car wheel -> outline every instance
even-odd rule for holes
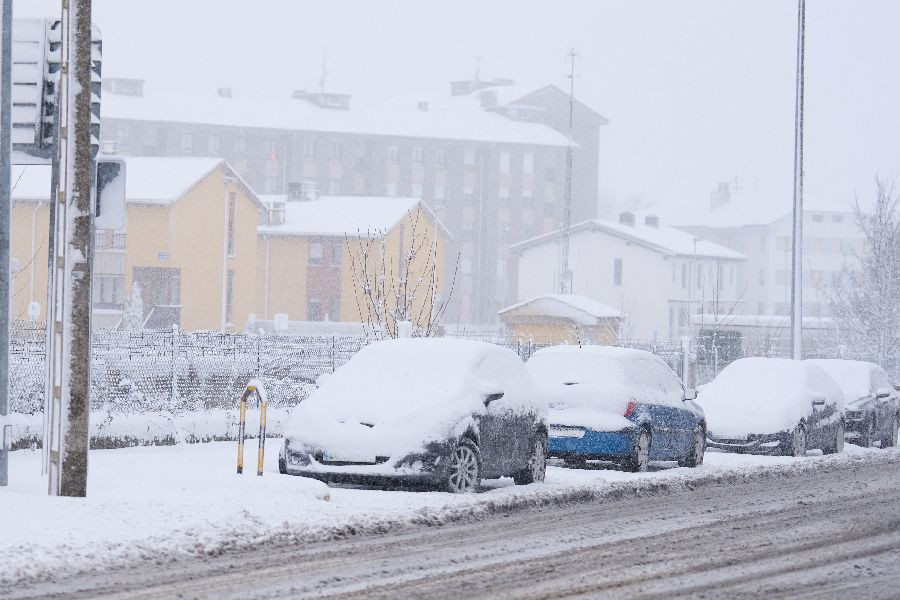
[[[524,485],[544,481],[546,471],[547,447],[547,437],[545,433],[541,432],[536,436],[528,462],[527,467],[514,476],[514,482],[518,485]]]
[[[650,431],[646,428],[642,428],[636,440],[632,456],[627,459],[625,463],[625,469],[634,472],[647,472],[649,465],[649,459],[651,439]]]
[[[480,452],[476,444],[468,438],[463,438],[458,444],[452,453],[449,461],[445,483],[446,489],[453,493],[469,493],[477,491],[480,484],[481,468]]]
[[[683,459],[679,461],[678,466],[694,468],[702,465],[706,447],[706,438],[705,431],[701,428],[697,428],[694,433],[693,443],[688,455]]]
[[[867,448],[872,447],[874,443],[875,431],[875,427],[874,418],[868,418],[866,426],[865,431],[863,431],[860,437],[860,445]]]
[[[882,448],[893,447],[898,446],[898,418],[895,414],[890,422],[888,431],[882,441]]]
[[[279,458],[278,463],[279,473],[282,474],[287,474],[286,464],[284,459],[280,457]]]
[[[790,445],[787,452],[789,456],[801,457],[806,455],[807,447],[807,434],[805,426],[802,423],[797,425],[793,432]]]
[[[843,421],[840,421],[835,428],[834,440],[822,449],[824,454],[835,454],[843,452],[844,448],[844,439],[845,427]]]

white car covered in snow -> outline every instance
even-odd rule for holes
[[[776,358],[743,358],[731,363],[711,382],[700,389],[697,400],[705,411],[708,425],[708,446],[723,450],[737,452],[768,453],[803,456],[809,448],[820,448],[825,454],[842,452],[844,441],[843,395],[837,383],[820,368],[807,362]]]
[[[429,484],[453,492],[475,492],[481,480],[509,476],[522,484],[544,480],[547,439],[547,405],[517,355],[497,345],[482,342],[425,338],[383,341],[369,345],[325,380],[321,387],[293,411],[279,458],[280,472],[314,478],[329,482],[381,485]]]

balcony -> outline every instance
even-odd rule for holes
[[[101,251],[124,252],[127,250],[127,234],[123,233],[116,233],[108,231],[101,231],[96,232],[95,245],[95,251]]]

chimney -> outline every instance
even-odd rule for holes
[[[630,212],[626,211],[619,214],[619,223],[627,226],[634,227],[635,225],[635,215]]]
[[[418,103],[417,101],[417,106],[418,110],[425,112],[429,111],[429,103],[426,101],[419,101]]]
[[[645,216],[645,225],[652,228],[657,229],[659,228],[659,218],[657,215],[649,214]]]
[[[286,216],[286,202],[282,201],[273,201],[269,203],[269,212],[268,210],[269,220],[268,224],[271,226],[280,225],[285,224]]]
[[[217,92],[218,96],[222,98],[232,98],[232,88],[228,87],[218,87]]]

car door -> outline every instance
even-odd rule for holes
[[[498,347],[496,351],[490,353],[476,368],[476,376],[487,385],[487,391],[501,393],[502,397],[489,401],[480,423],[481,452],[484,476],[488,478],[511,475],[526,466],[532,443],[536,416],[533,411],[522,410],[528,404],[526,395],[535,392],[526,388],[530,379],[521,360],[514,354]]]
[[[890,433],[889,428],[893,422],[893,418],[895,411],[895,402],[893,398],[893,393],[883,398],[878,398],[879,391],[891,391],[892,387],[886,373],[880,368],[873,368],[871,374],[871,395],[874,400],[877,426],[876,435],[877,439],[882,439]]]
[[[631,378],[635,382],[638,393],[636,400],[639,406],[643,405],[648,413],[652,432],[650,457],[655,460],[669,460],[681,457],[684,453],[682,449],[683,443],[684,414],[681,405],[683,396],[680,382],[666,365],[659,360],[650,357],[634,361],[631,365],[633,372]]]

